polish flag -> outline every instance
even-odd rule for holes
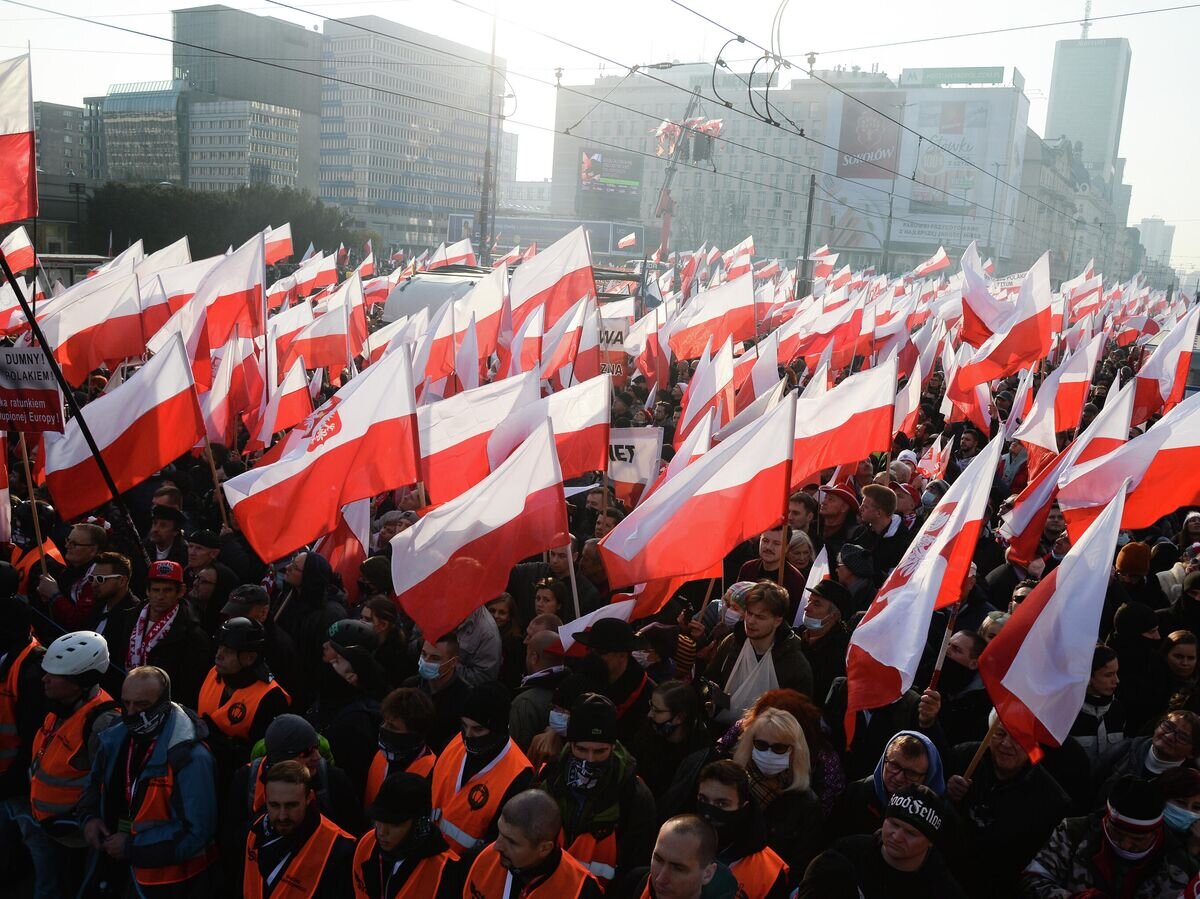
[[[1200,454],[1200,396],[1198,392],[1175,407],[1148,431],[1101,458],[1074,467],[1060,478],[1058,498],[1072,539],[1076,540],[1115,495],[1124,481],[1129,483],[1121,527],[1131,530],[1149,527],[1160,518],[1183,506],[1200,504],[1200,466],[1195,464]]]
[[[619,588],[662,578],[698,574],[720,564],[729,550],[780,522],[788,492],[796,402],[790,398],[770,413],[701,456],[660,486],[599,542],[599,547],[610,585]]]
[[[928,481],[941,479],[945,479],[952,454],[952,444],[949,440],[943,443],[943,435],[939,434],[919,461],[915,473]]]
[[[1032,473],[1026,487],[1017,498],[1011,510],[1003,515],[999,532],[1008,541],[1012,558],[1020,564],[1026,564],[1034,558],[1060,481],[1076,464],[1083,464],[1106,455],[1126,443],[1130,428],[1129,424],[1133,406],[1133,382],[1121,387],[1118,376],[1111,389],[1108,400],[1087,429],[1060,454]]]
[[[754,244],[753,237],[749,236],[724,254],[722,258],[725,270],[725,281],[731,281],[751,271],[751,260],[754,254]]]
[[[321,288],[331,286],[337,282],[336,256],[325,256],[318,252],[300,265],[292,275],[296,283],[297,297],[308,297]]]
[[[1145,339],[1161,332],[1161,325],[1151,317],[1143,316],[1133,316],[1118,326],[1114,339],[1119,347],[1126,347],[1136,343],[1141,343]]]
[[[220,346],[227,342],[235,327],[248,336],[258,336],[264,333],[266,317],[265,302],[265,267],[263,261],[263,236],[257,233],[253,238],[215,265],[197,287],[195,299],[204,303],[207,309],[206,322],[210,346]]]
[[[304,367],[304,361],[301,357],[295,361],[285,375],[280,385],[271,393],[257,433],[253,433],[245,449],[249,453],[270,446],[273,435],[287,430],[301,423],[313,413],[312,399]]]
[[[636,242],[636,232],[631,232],[618,241],[617,246],[620,249],[626,249],[635,246]]]
[[[976,348],[983,345],[993,334],[1002,329],[1011,310],[1011,304],[996,298],[989,290],[986,275],[981,266],[975,242],[973,240],[963,255],[961,262],[963,284],[961,292],[961,313],[962,317],[960,340]]]
[[[562,477],[551,425],[545,421],[494,471],[465,492],[430,511],[414,525],[391,539],[393,588],[399,604],[427,636],[450,633],[476,609],[505,590],[510,569],[520,560],[570,542]]]
[[[1200,304],[1191,310],[1186,317],[1170,330],[1136,375],[1135,400],[1132,425],[1139,426],[1164,409],[1169,409],[1183,399],[1200,315]]]
[[[1050,294],[1048,254],[1043,254],[1026,275],[1018,295],[1002,328],[993,333],[958,369],[955,376],[961,390],[968,390],[982,384],[1017,372],[1046,357],[1050,349]]]
[[[227,344],[223,349],[214,371],[212,387],[199,397],[200,406],[208,442],[225,446],[232,446],[231,437],[236,435],[235,426],[237,413],[244,410],[234,408],[231,399],[233,373],[240,363],[237,347]],[[232,345],[241,341],[236,335],[231,340]]]
[[[758,397],[747,407],[735,415],[724,425],[712,435],[712,442],[722,442],[745,427],[773,410],[783,402],[789,391],[789,386],[786,378],[780,378],[775,386]]]
[[[19,273],[33,267],[35,262],[35,255],[34,250],[24,226],[19,226],[0,242],[0,255],[4,256],[14,274]],[[1,146],[4,138],[0,138]]]
[[[1109,585],[1111,565],[1123,517],[1124,491],[1118,489],[1116,496],[1072,546],[1060,563],[1036,586],[1014,612],[1002,631],[989,643],[978,659],[979,674],[1004,727],[1036,764],[1042,753],[1039,743],[1057,747],[1067,737],[1085,699],[1102,611]]]
[[[370,239],[364,247],[364,254],[361,261],[355,270],[363,279],[368,279],[375,275],[376,270],[374,258]]]
[[[668,342],[676,359],[697,359],[711,338],[713,346],[720,346],[728,338],[738,342],[755,337],[755,298],[752,278],[729,279],[718,287],[702,292],[693,298],[667,325],[669,335]]]
[[[320,255],[316,250],[312,240],[301,258],[299,262],[301,266],[312,259],[316,256]]]
[[[474,389],[480,386],[481,378],[481,361],[478,349],[478,339],[474,315],[471,315],[456,354],[455,361],[455,374],[460,390]]]
[[[512,327],[519,328],[537,308],[544,309],[544,328],[551,328],[582,296],[596,294],[589,244],[585,230],[580,226],[534,257],[526,255],[522,264],[513,273],[509,288],[512,314]]]
[[[501,265],[477,282],[466,295],[454,301],[453,311],[457,330],[456,343],[461,343],[463,330],[470,317],[474,316],[480,356],[483,360],[497,352],[502,321],[502,314],[508,290],[507,267]]]
[[[350,357],[348,349],[349,331],[349,308],[344,304],[337,304],[334,308],[300,330],[290,343],[280,362],[280,370],[287,370],[298,358],[303,358],[309,368],[328,368],[333,372],[341,372],[347,365]]]
[[[405,334],[405,330],[411,319],[405,315],[395,321],[369,334],[366,347],[367,353],[366,365],[370,365],[377,361],[385,352],[394,338]]]
[[[268,319],[265,347],[266,367],[268,384],[277,384],[285,369],[280,364],[280,360],[284,357],[295,338],[314,321],[312,309],[308,303],[304,302],[275,314]]]
[[[469,239],[464,239],[447,247],[443,242],[434,253],[426,265],[426,270],[431,271],[436,269],[453,265],[467,265],[472,266],[476,265],[476,257]]]
[[[1082,283],[1069,294],[1064,289],[1063,294],[1068,310],[1067,317],[1067,324],[1074,324],[1093,312],[1099,309],[1102,301],[1103,283],[1103,275],[1096,275]]]
[[[290,221],[276,228],[268,228],[264,235],[264,257],[266,265],[271,265],[289,257],[293,254],[292,235]]]
[[[901,432],[912,438],[915,434],[915,429],[920,410],[922,379],[919,371],[913,371],[904,387],[900,388],[895,395],[892,428],[893,435]]]
[[[531,243],[529,247],[521,254],[521,261],[524,262],[531,260],[537,255],[537,244],[536,241]]]
[[[543,341],[543,356],[541,364],[541,375],[543,380],[550,380],[565,366],[569,365],[575,360],[585,330],[597,331],[597,314],[595,304],[590,296],[584,296],[545,334]],[[595,349],[597,357],[595,367],[598,374],[598,335],[593,335],[591,342]]]
[[[752,362],[748,374],[737,388],[733,410],[735,414],[740,413],[754,403],[756,399],[761,397],[775,387],[779,380],[779,368],[778,351],[779,341],[778,332],[776,330],[756,344],[754,352],[744,354],[742,358],[750,358]]]
[[[497,268],[502,265],[512,266],[521,260],[521,253],[519,244],[503,256],[496,260],[493,264],[493,268]]]
[[[1023,371],[1020,377],[1009,414],[1004,424],[1003,432],[1005,440],[1011,440],[1017,427],[1022,424],[1032,410],[1034,399],[1032,384],[1034,376],[1034,369],[1030,368]]]
[[[509,351],[509,360],[504,377],[510,378],[525,372],[536,371],[540,372],[540,368],[543,351],[543,337],[544,309],[540,306],[523,322],[513,339]]]
[[[1003,440],[992,440],[973,460],[945,494],[919,530],[898,565],[892,571],[851,637],[847,655],[847,705],[845,725],[848,746],[852,742],[857,712],[883,708],[900,699],[911,686],[926,644],[932,612],[958,601],[987,512],[990,491],[1003,446]]]
[[[411,364],[407,351],[400,349],[352,381],[354,391],[338,391],[345,401],[327,403],[327,411],[300,435],[303,442],[274,463],[256,468],[223,483],[224,491],[231,510],[247,540],[262,559],[276,559],[337,528],[341,508],[353,502],[418,481],[420,475]]]
[[[1090,379],[1092,367],[1101,347],[1104,335],[1099,335],[1078,353],[1074,354],[1045,378],[1038,390],[1031,410],[1022,423],[1013,433],[1012,438],[1023,443],[1028,451],[1028,466],[1031,479],[1059,453],[1057,434],[1079,424],[1088,381],[1079,382],[1081,377]],[[1066,386],[1068,395],[1060,402],[1059,397],[1069,374],[1072,379]],[[1074,406],[1074,423],[1066,424],[1072,403],[1078,404]],[[1064,418],[1060,421],[1060,409]]]
[[[368,556],[371,527],[371,500],[367,498],[351,503],[341,509],[337,526],[334,531],[321,537],[313,547],[313,551],[325,558],[334,572],[340,576],[350,607],[367,598],[360,595],[358,584],[362,564]]]
[[[630,595],[634,598],[617,600],[615,595],[612,602],[582,616],[565,623],[558,628],[557,633],[564,656],[580,658],[586,655],[586,647],[575,639],[578,635],[589,631],[600,619],[613,618],[623,621],[637,620],[633,618],[635,613],[644,618],[637,609],[641,598],[639,589],[630,594],[616,594],[620,596]],[[667,583],[675,583],[674,579],[668,579]]]
[[[0,61],[0,171],[5,173],[0,185],[0,224],[34,218],[38,213],[38,203],[36,169],[36,149],[31,80],[31,65],[30,54]]]
[[[113,391],[89,403],[83,415],[119,491],[127,491],[188,451],[205,435],[204,424],[184,347],[177,338]],[[67,521],[106,503],[112,498],[76,420],[67,421],[64,433],[45,432],[44,436],[46,482],[60,515]]]
[[[671,459],[656,477],[652,479],[641,499],[645,499],[666,482],[676,476],[692,463],[709,451],[714,446],[716,410],[710,409],[696,425],[676,451]],[[661,449],[657,457],[661,458]]]
[[[1063,371],[1054,400],[1055,430],[1061,432],[1075,428],[1079,423],[1095,369],[1106,340],[1106,335],[1102,333],[1093,337],[1060,367]]]
[[[896,356],[892,355],[878,366],[850,376],[817,398],[798,400],[793,455],[792,488],[799,488],[824,469],[866,458],[872,452],[889,450],[891,446],[897,369]]]
[[[54,313],[41,320],[40,325],[55,358],[59,363],[68,382],[74,385],[82,384],[91,372],[106,362],[112,367],[125,358],[141,356],[145,348],[137,276],[127,275],[105,284],[102,288],[79,295],[77,299],[64,305],[56,305]]]
[[[593,471],[602,471],[607,468],[611,409],[611,376],[606,374],[583,382],[516,409],[497,425],[487,441],[487,452],[492,471],[547,419],[551,421],[563,478],[576,478]]]
[[[923,278],[933,273],[947,268],[951,265],[944,248],[939,246],[939,250],[934,255],[914,269],[912,273],[915,278]]]
[[[490,470],[487,448],[492,433],[508,416],[540,399],[539,379],[535,371],[459,393],[450,398],[418,407],[417,419],[422,457],[419,479],[424,482],[431,502],[445,503],[464,493],[487,477]]]
[[[702,355],[682,398],[681,411],[675,433],[675,447],[681,445],[700,418],[711,408],[717,411],[716,425],[722,426],[730,420],[734,403],[732,342],[727,338],[717,352],[710,357],[711,342]]]
[[[387,276],[379,276],[363,281],[363,288],[364,300],[368,307],[372,308],[385,303],[388,295],[393,287]]]
[[[267,288],[266,297],[267,308],[271,311],[288,306],[298,297],[298,286],[294,273],[278,280]]]

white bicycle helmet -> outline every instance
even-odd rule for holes
[[[78,631],[63,635],[50,644],[42,660],[41,666],[44,672],[54,675],[68,677],[80,675],[90,671],[105,673],[109,666],[109,655],[106,641],[101,634],[90,631]]]

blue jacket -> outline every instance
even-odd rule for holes
[[[138,779],[139,784],[149,778],[166,776],[169,765],[174,774],[174,787],[170,802],[171,820],[138,833],[129,844],[129,860],[134,867],[154,868],[182,863],[205,853],[214,842],[217,826],[217,804],[213,756],[203,742],[208,733],[206,724],[174,702],[170,712]],[[88,784],[80,803],[82,823],[98,816],[111,827],[119,813],[110,790],[119,777],[123,780],[128,732],[124,723],[119,721],[99,735],[100,745]]]

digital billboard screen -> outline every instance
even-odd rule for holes
[[[589,148],[580,150],[580,161],[578,191],[578,211],[584,216],[604,218],[636,218],[640,207],[643,161],[641,156],[614,150]]]

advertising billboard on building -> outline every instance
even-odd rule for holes
[[[644,160],[640,155],[603,148],[584,147],[580,152],[577,210],[581,216],[601,218],[637,218],[640,203]]]

